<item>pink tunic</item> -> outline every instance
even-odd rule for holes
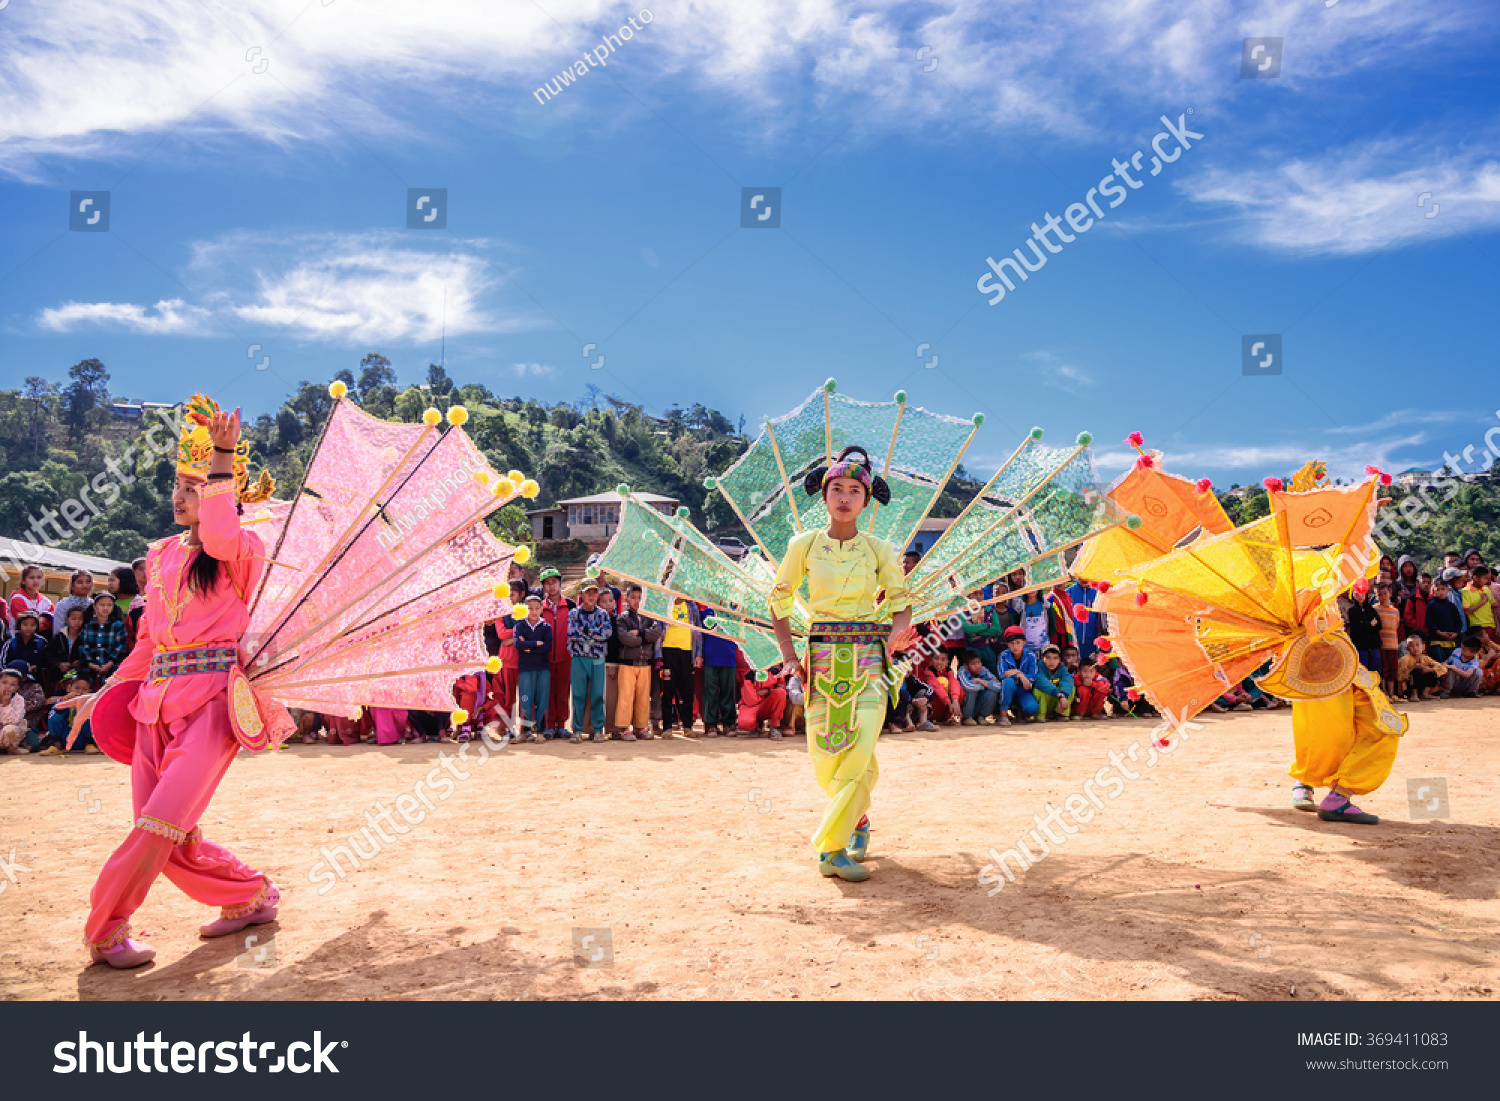
[[[187,716],[227,689],[229,673],[219,672],[146,680],[154,652],[204,646],[237,646],[250,621],[247,604],[264,570],[264,546],[258,534],[240,528],[233,481],[225,478],[200,488],[199,536],[204,550],[222,563],[221,571],[230,581],[203,595],[189,588],[188,569],[197,549],[186,544],[186,535],[159,541],[148,550],[146,608],[141,619],[136,645],[115,674],[115,679],[144,681],[129,710],[137,722],[168,724]]]

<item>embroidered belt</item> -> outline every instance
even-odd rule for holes
[[[220,646],[215,647],[199,647],[168,651],[159,651],[153,654],[148,676],[151,680],[206,673],[228,672],[239,664],[237,646]]]
[[[883,643],[888,639],[891,628],[889,624],[866,621],[824,621],[811,623],[809,641],[816,643],[850,644]]]

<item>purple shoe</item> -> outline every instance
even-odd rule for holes
[[[153,960],[156,954],[155,949],[127,937],[121,943],[109,949],[90,948],[93,963],[104,963],[115,969],[129,969],[141,966]]]
[[[276,920],[278,912],[280,893],[272,887],[266,898],[255,910],[239,916],[224,915],[213,921],[200,926],[199,936],[206,939],[220,937],[235,933],[249,926],[268,923]]]

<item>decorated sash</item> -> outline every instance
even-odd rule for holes
[[[829,674],[813,674],[813,688],[823,696],[829,707],[825,729],[814,734],[814,740],[820,750],[831,755],[841,753],[853,744],[861,730],[857,712],[859,699],[870,682],[871,673],[860,671],[859,646],[873,644],[882,646],[889,635],[890,625],[870,622],[849,622],[829,621],[812,623],[809,636],[809,660],[814,646],[827,653],[832,664]]]

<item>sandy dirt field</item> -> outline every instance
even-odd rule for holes
[[[435,809],[352,871],[337,879],[316,861],[364,824],[364,811],[413,793],[447,747],[300,746],[234,763],[203,823],[205,832],[275,879],[285,893],[280,917],[248,951],[241,936],[201,942],[195,928],[212,915],[160,879],[135,920],[137,932],[159,951],[154,965],[128,973],[88,965],[80,937],[93,876],[128,828],[128,772],[104,758],[0,758],[0,884],[0,996],[12,999],[1349,999],[1493,999],[1500,984],[1500,700],[1418,705],[1390,782],[1362,804],[1384,818],[1378,827],[1327,824],[1289,807],[1290,713],[1207,715],[1199,732],[1140,776],[1073,838],[992,898],[976,879],[989,857],[1109,763],[1108,752],[1150,742],[1150,724],[1137,720],[947,729],[882,738],[869,883],[819,878],[806,842],[823,804],[800,741],[677,739],[640,744],[512,746],[468,766],[447,800],[426,787]],[[1446,780],[1449,818],[1413,817],[1407,780]]]

